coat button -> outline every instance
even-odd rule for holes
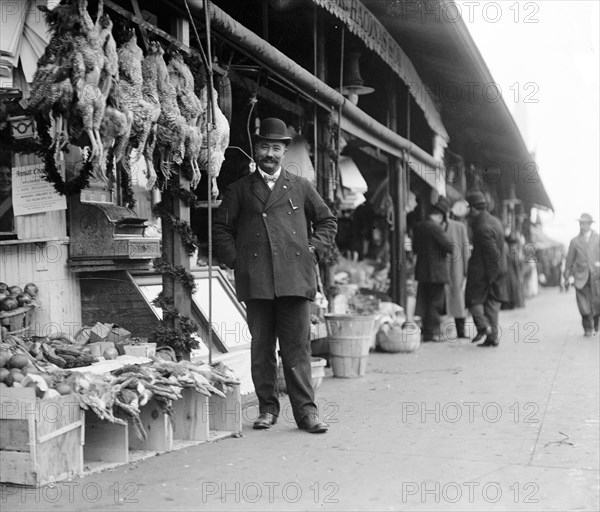
[[[296,251],[296,255],[300,255],[300,252],[298,251]]]
[[[287,186],[285,185],[282,186],[284,187],[282,188],[287,189]]]
[[[262,215],[263,217],[267,217],[267,213],[262,213]]]
[[[290,211],[286,212],[289,214],[287,215],[291,215],[292,212]]]
[[[256,233],[256,236],[259,237],[260,237],[260,233]]]
[[[295,229],[294,231],[293,229],[292,234],[295,235],[296,233]]]
[[[255,252],[254,257],[257,257],[259,255],[256,253]]]

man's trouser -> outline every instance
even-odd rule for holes
[[[271,300],[254,299],[246,301],[248,327],[252,336],[251,349],[251,371],[256,394],[259,401],[259,409],[261,413],[268,412],[277,417],[281,411],[278,398],[277,375],[276,342],[278,338],[287,390],[295,420],[297,424],[306,416],[318,412],[314,400],[314,393],[311,377],[310,317],[309,300],[301,297],[279,297]]]
[[[576,288],[576,299],[578,308],[582,318],[582,324],[585,332],[589,333],[594,331],[598,331],[600,317],[599,304],[600,300],[598,296],[599,294],[600,283],[596,281],[593,283],[591,279],[588,280],[584,287],[580,289]],[[595,288],[591,288],[594,284]]]
[[[430,340],[439,335],[441,314],[444,308],[445,293],[444,291],[445,283],[418,283],[418,302],[420,303],[423,314],[423,328],[422,332],[423,340]]]
[[[499,341],[498,337],[499,331],[498,327],[499,313],[501,306],[501,302],[488,296],[484,303],[472,305],[469,309],[473,317],[474,322],[478,332],[483,331],[490,327],[491,331],[487,337],[486,341],[493,342]]]

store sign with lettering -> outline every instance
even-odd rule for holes
[[[36,164],[17,167],[12,168],[12,194],[14,215],[17,216],[67,209],[66,197],[61,195],[57,192],[52,184],[44,179],[45,171],[44,173],[43,164]]]

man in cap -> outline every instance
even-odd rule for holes
[[[599,235],[591,229],[591,225],[594,221],[591,215],[584,213],[578,220],[580,227],[580,232],[578,236],[571,240],[566,259],[564,274],[566,283],[572,277],[575,285],[577,305],[582,318],[582,323],[584,330],[584,336],[588,337],[599,332],[600,310],[600,246]]]
[[[441,341],[440,330],[440,317],[444,310],[444,287],[449,281],[449,267],[446,255],[453,253],[453,245],[445,233],[442,224],[449,209],[449,204],[446,198],[440,197],[436,204],[430,206],[428,218],[415,226],[413,241],[413,250],[416,256],[415,277],[418,283],[417,294],[417,312],[423,317],[422,342]]]
[[[506,278],[507,266],[507,249],[504,238],[504,230],[500,220],[490,214],[487,210],[487,202],[483,192],[477,191],[466,196],[469,204],[469,217],[471,221],[473,250],[468,264],[465,297],[465,302],[471,313],[478,332],[471,342],[478,342],[485,338],[485,342],[478,346],[487,347],[498,346],[499,340],[498,322],[501,303],[507,300]]]
[[[255,156],[258,170],[229,185],[225,193],[214,222],[215,253],[219,261],[234,269],[237,298],[246,303],[247,320],[251,336],[251,371],[259,406],[259,415],[254,424],[254,429],[268,429],[275,424],[280,411],[277,383],[276,339],[279,343],[287,389],[297,427],[312,433],[327,432],[328,425],[319,420],[311,380],[310,318],[309,305],[316,295],[318,254],[323,254],[334,241],[338,222],[312,184],[306,179],[283,169],[281,164],[290,140],[285,124],[281,119],[269,118],[262,121],[259,133],[255,135]]]

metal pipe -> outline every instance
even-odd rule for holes
[[[327,104],[332,108],[337,108],[341,106],[343,115],[356,125],[378,139],[387,146],[385,150],[402,157],[402,150],[406,149],[415,160],[434,169],[441,164],[425,151],[378,122],[367,114],[351,103],[346,101],[343,95],[326,84],[254,33],[242,25],[215,5],[211,5],[210,12],[210,18],[212,26],[231,43],[244,51],[247,55],[260,62],[270,71],[283,77],[292,78],[294,82],[303,92],[308,94],[317,101]],[[198,15],[203,14],[205,0],[188,0],[191,11]]]

